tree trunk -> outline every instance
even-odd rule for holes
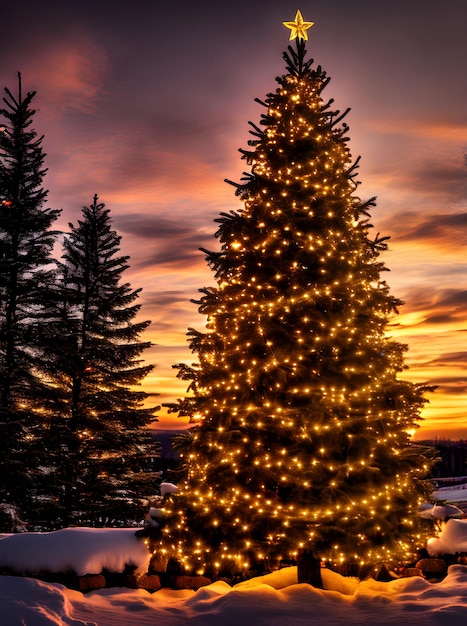
[[[320,558],[315,555],[312,550],[302,550],[299,554],[297,559],[298,583],[307,583],[313,586],[313,587],[323,589],[323,585],[321,573],[321,567]]]

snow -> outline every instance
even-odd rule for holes
[[[433,491],[432,497],[435,499],[442,500],[452,503],[467,501],[467,483],[463,483],[463,484],[451,486],[445,486],[439,489]]]
[[[446,524],[437,538],[430,538],[427,543],[427,550],[430,555],[450,554],[454,554],[457,552],[467,552],[467,520],[450,519]]]
[[[124,571],[125,565],[135,566],[139,571],[147,571],[150,555],[143,541],[135,536],[135,528],[115,529],[75,528],[67,528],[62,530],[45,533],[23,533],[7,535],[0,535],[0,567],[9,567],[20,573],[32,574],[45,571],[52,572],[64,572],[73,571],[80,576],[87,574],[98,574],[104,569],[114,572]]]
[[[436,520],[446,520],[449,518],[462,518],[464,514],[462,510],[458,507],[454,505],[448,504],[438,505],[423,507],[419,514],[421,518]]]
[[[160,486],[161,497],[170,494],[174,494],[178,493],[178,487],[172,483],[166,482],[162,482]]]
[[[305,584],[298,584],[296,567],[290,567],[231,586],[220,580],[197,591],[164,589],[151,593],[141,589],[109,588],[84,594],[55,583],[48,583],[26,577],[0,576],[0,625],[5,626],[151,626],[159,624],[166,626],[241,626],[248,624],[259,626],[362,626],[373,623],[383,626],[407,624],[411,626],[464,626],[467,622],[467,565],[450,565],[446,578],[439,582],[429,582],[422,577],[398,578],[389,582],[348,578],[326,569],[321,570],[325,589],[317,589]],[[103,568],[120,572],[125,565],[133,564],[143,571],[147,568],[149,553],[143,541],[135,537],[135,529],[93,529],[71,528],[49,533],[24,533],[0,536],[0,567],[8,565],[18,571],[30,572],[34,569],[56,572],[74,569],[78,574],[99,573]],[[467,552],[467,520],[451,519],[443,525],[439,537],[428,540],[429,554]]]
[[[397,579],[388,583],[347,579],[327,570],[323,570],[323,578],[326,589],[320,590],[296,582],[296,568],[288,568],[231,588],[224,582],[216,582],[195,592],[190,590],[178,591],[163,589],[153,594],[146,591],[117,588],[92,592],[86,595],[61,586],[26,578],[0,577],[0,606],[3,626],[145,626],[161,624],[168,626],[239,626],[245,624],[260,626],[335,626],[344,625],[361,626],[373,623],[383,626],[406,624],[413,626],[438,626],[445,623],[451,626],[464,626],[467,621],[467,566],[455,565],[450,567],[446,578],[438,583],[431,583],[420,577]]]

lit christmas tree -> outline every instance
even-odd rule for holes
[[[298,11],[294,22],[285,22],[296,44],[284,54],[287,74],[277,79],[279,88],[265,98],[260,128],[254,125],[248,150],[240,150],[251,169],[235,187],[244,207],[219,217],[220,252],[204,252],[217,280],[216,288],[201,289],[200,312],[207,315],[207,332],[189,331],[190,345],[200,361],[196,366],[178,365],[180,377],[189,381],[193,396],[170,407],[198,421],[185,454],[187,477],[166,510],[168,522],[155,549],[168,552],[192,571],[230,572],[246,569],[261,561],[296,558],[303,550],[332,564],[372,564],[408,558],[425,543],[417,512],[428,493],[423,478],[431,464],[423,450],[410,442],[410,432],[416,428],[426,389],[397,377],[404,368],[405,347],[385,335],[385,326],[401,302],[392,296],[380,273],[386,269],[379,258],[388,237],[369,238],[369,210],[375,199],[363,202],[355,195],[357,162],[352,162],[342,114],[321,98],[329,79],[321,68],[305,58],[308,23]]]

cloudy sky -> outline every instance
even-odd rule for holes
[[[204,320],[189,299],[198,297],[197,289],[215,283],[198,247],[214,248],[215,217],[220,213],[240,206],[225,178],[239,180],[244,167],[237,149],[247,145],[249,120],[258,122],[261,110],[254,100],[275,89],[275,77],[285,72],[282,54],[288,44],[288,31],[281,22],[293,19],[299,7],[305,19],[316,23],[309,32],[308,52],[333,78],[325,93],[341,110],[348,107],[352,156],[361,155],[360,196],[379,198],[372,220],[377,231],[392,237],[384,261],[391,271],[387,278],[393,294],[406,302],[388,330],[392,336],[409,345],[407,379],[440,385],[429,401],[418,437],[467,437],[467,121],[466,38],[467,4],[464,0],[312,0],[238,0],[230,3],[208,0],[16,0],[2,9],[0,84],[16,92],[17,70],[23,72],[23,90],[37,90],[35,128],[44,138],[50,206],[63,208],[61,228],[77,218],[96,192],[109,209],[122,240],[122,251],[132,257],[126,278],[134,288],[143,287],[141,318],[153,320],[145,336],[156,344],[146,356],[157,367],[144,383],[145,391],[159,393],[158,404],[183,396],[186,384],[176,380],[171,364],[194,360],[185,343],[187,327],[203,328]],[[160,412],[160,427],[183,426],[185,421]]]

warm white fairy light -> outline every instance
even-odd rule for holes
[[[288,557],[319,539],[344,532],[345,537],[329,544],[325,556],[334,562],[389,559],[394,552],[409,554],[419,537],[414,533],[406,540],[389,541],[397,525],[410,530],[421,500],[413,497],[417,479],[425,474],[428,465],[407,461],[407,434],[414,426],[422,399],[396,380],[403,367],[403,349],[383,335],[391,305],[376,256],[368,244],[366,217],[356,219],[355,183],[347,174],[352,162],[346,143],[319,95],[326,78],[318,73],[312,76],[287,75],[267,102],[269,124],[247,159],[260,184],[243,191],[244,209],[233,230],[225,229],[220,238],[227,271],[219,273],[218,291],[206,299],[207,333],[197,348],[201,366],[196,377],[197,416],[201,416],[201,434],[188,455],[189,476],[177,497],[199,515],[200,537],[193,546],[190,513],[182,507],[178,512],[169,503],[165,509],[169,523],[162,531],[169,542],[175,528],[185,531],[185,539],[171,544],[188,571],[196,560],[197,572],[209,563],[220,569],[227,562],[243,568],[270,551]],[[406,493],[416,503],[405,507],[405,518],[396,512]],[[401,388],[398,394],[391,393],[391,386]]]

